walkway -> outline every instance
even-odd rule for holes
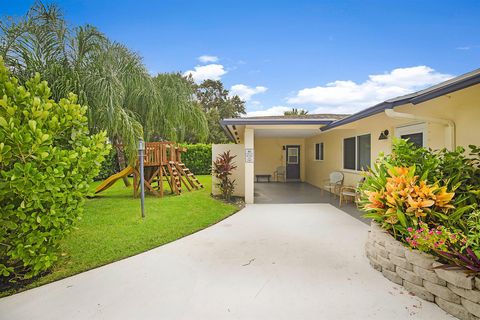
[[[172,243],[124,260],[0,300],[0,319],[14,320],[19,319],[170,319],[355,319],[453,319],[436,306],[411,295],[372,269],[364,256],[363,249],[368,229],[366,225],[328,204],[287,204],[265,205],[250,205],[240,212],[214,226]]]
[[[328,203],[340,209],[355,218],[367,224],[370,224],[370,219],[366,219],[362,217],[363,213],[359,211],[355,205],[351,201],[342,205],[342,207],[339,207],[339,197],[334,197],[331,193],[327,192],[322,193],[320,189],[310,184],[301,182],[280,183],[274,182],[269,183],[255,183],[254,196],[255,203],[260,204],[296,203],[300,204],[305,203]]]

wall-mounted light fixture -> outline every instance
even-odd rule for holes
[[[390,130],[385,130],[381,132],[379,137],[378,140],[386,140],[388,139],[389,131]]]
[[[284,144],[282,147],[282,150],[285,150],[286,148]]]

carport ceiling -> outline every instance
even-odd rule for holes
[[[268,138],[305,138],[314,136],[320,134],[321,132],[318,128],[312,129],[314,128],[304,129],[285,129],[255,129],[255,137]]]

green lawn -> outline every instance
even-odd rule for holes
[[[109,189],[101,193],[95,198],[86,200],[83,218],[78,222],[77,227],[63,242],[61,248],[61,256],[50,273],[30,284],[25,288],[30,288],[53,281],[146,251],[190,234],[214,224],[240,209],[233,205],[224,203],[211,197],[211,176],[198,176],[205,188],[200,190],[190,192],[186,191],[180,196],[168,195],[162,198],[147,196],[145,203],[146,219],[141,218],[140,199],[133,199],[132,188],[126,188],[121,180]],[[94,188],[100,183],[98,182],[91,187]],[[9,294],[13,292],[5,292],[1,295]]]

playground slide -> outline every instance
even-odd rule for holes
[[[134,168],[130,166],[127,167],[121,171],[109,177],[100,184],[96,189],[95,193],[99,193],[109,188],[110,187],[118,180],[133,173],[134,172]]]

